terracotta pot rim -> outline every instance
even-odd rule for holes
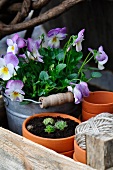
[[[93,115],[97,116],[96,115],[100,113],[94,113],[88,112],[83,109],[82,112],[84,111],[84,113],[91,115],[95,116]],[[83,114],[82,113],[82,115],[83,115]]]
[[[76,122],[81,123],[81,121],[74,117],[66,114],[53,112],[49,113],[50,112],[44,112],[46,113],[41,113],[30,116],[26,119],[24,121],[22,125],[22,129],[24,129],[24,132],[30,136],[33,137],[40,139],[42,139],[46,141],[46,140],[51,141],[61,141],[59,140],[63,141],[62,140],[64,141],[68,139],[72,139],[71,138],[73,139],[75,135],[63,138],[59,138],[55,139],[51,138],[46,138],[38,136],[35,135],[31,133],[26,129],[26,125],[30,119],[34,119],[33,118],[38,116],[41,115],[43,115],[40,117],[44,117],[44,115],[48,115],[53,116],[51,115],[56,114],[58,116],[66,116],[66,117],[71,119],[72,117],[72,120],[76,120]]]
[[[60,153],[61,154],[68,154],[74,152],[74,150],[69,150],[71,151],[68,151]]]
[[[93,91],[95,92],[90,92],[90,94],[96,93],[94,94],[99,93],[102,94],[100,93],[112,94],[113,96],[113,92],[107,91]],[[88,98],[87,97],[83,98],[83,99],[82,103],[83,102],[90,105],[90,104],[94,104],[96,106],[100,104],[96,103],[93,103],[86,100],[84,100]],[[106,103],[101,104],[101,105],[105,106],[109,104],[109,105],[113,105],[113,101],[112,103],[110,103],[112,102],[108,103],[104,104]]]

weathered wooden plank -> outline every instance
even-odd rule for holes
[[[86,170],[92,170],[94,169],[84,164],[79,163],[76,162],[72,159],[65,156],[59,154],[52,150],[48,149],[29,140],[23,137],[13,133],[5,129],[1,128],[0,129],[0,170],[46,170],[44,169],[49,170],[81,170],[85,169]]]
[[[101,134],[87,134],[86,137],[87,156],[87,164],[94,168],[96,168],[98,170],[113,170],[113,133],[105,133]]]

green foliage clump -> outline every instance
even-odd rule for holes
[[[43,121],[44,126],[45,124],[45,130],[44,128],[45,132],[46,132],[50,133],[55,132],[56,129],[58,129],[62,131],[68,126],[66,122],[67,121],[60,120],[55,123],[54,119],[52,118],[45,118]]]

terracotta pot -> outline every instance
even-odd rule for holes
[[[77,162],[78,162],[77,158],[76,160],[75,151],[73,154],[73,159]]]
[[[86,164],[86,151],[79,147],[77,143],[76,144],[76,140],[74,140],[74,159],[78,161],[79,162]]]
[[[84,111],[82,108],[82,116],[80,120],[83,122],[84,121],[86,121],[91,118],[96,116],[98,114],[94,114]]]
[[[81,123],[80,120],[79,120],[76,118],[66,114],[56,113],[39,113],[41,114],[36,114],[27,118],[23,123],[22,128],[22,130],[23,136],[29,139],[34,142],[42,145],[59,153],[62,153],[74,150],[74,135],[66,138],[53,139],[49,138],[45,138],[38,136],[34,135],[31,133],[26,129],[26,125],[29,121],[29,120],[34,118],[37,117],[51,116],[55,117],[59,116],[61,117],[70,119],[75,121],[76,122]]]
[[[74,150],[66,152],[61,153],[61,154],[71,158],[73,158],[73,156]]]
[[[113,113],[113,92],[103,91],[96,91],[94,92],[90,92],[90,95],[89,96],[84,98],[82,104],[82,118],[83,120],[81,121],[87,120],[92,117],[97,116],[95,115],[99,114],[103,112],[106,112]]]

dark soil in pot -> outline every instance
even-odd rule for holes
[[[47,116],[44,117],[34,118],[29,121],[26,126],[27,130],[31,133],[37,136],[43,137],[46,138],[51,138],[55,139],[60,138],[64,138],[72,136],[75,134],[75,127],[79,124],[73,120],[71,120],[67,118],[63,118],[59,116],[55,117]],[[56,129],[55,132],[50,132],[52,133],[45,132],[45,127],[46,127],[43,122],[44,119],[49,117],[49,118],[53,118],[55,122],[60,121],[58,120],[62,121],[60,120],[66,121],[67,125],[68,126],[63,129],[65,130],[62,130]],[[32,128],[29,128],[30,127]]]

